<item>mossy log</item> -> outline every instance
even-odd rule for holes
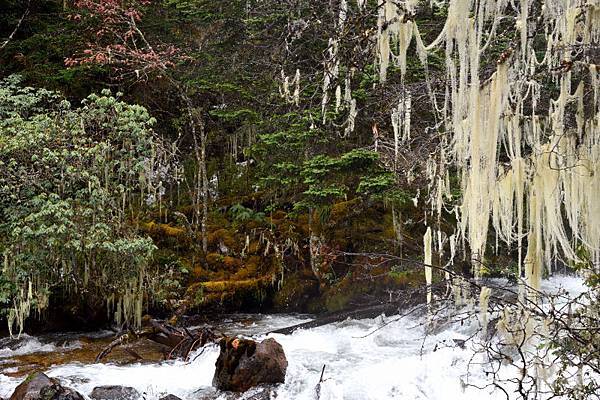
[[[181,227],[177,227],[169,225],[170,224],[157,223],[153,221],[148,222],[140,224],[141,230],[157,240],[162,240],[168,238],[172,238],[182,243],[188,243],[191,239],[187,230]]]
[[[214,292],[228,292],[246,290],[255,290],[262,287],[267,283],[271,283],[264,278],[258,278],[256,279],[250,279],[235,281],[236,280],[219,281],[205,282],[201,283],[204,291],[209,293]]]

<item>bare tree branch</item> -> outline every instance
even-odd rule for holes
[[[28,0],[27,3],[26,9],[22,15],[16,26],[12,32],[9,36],[0,46],[0,50],[3,50],[13,38],[30,12],[30,8],[31,0]]]

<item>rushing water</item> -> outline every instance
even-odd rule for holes
[[[505,398],[486,390],[475,389],[468,384],[482,384],[487,381],[480,368],[471,367],[469,372],[469,361],[474,362],[472,349],[459,347],[456,340],[469,338],[475,328],[467,324],[451,326],[430,335],[425,334],[426,315],[412,315],[391,323],[393,317],[345,321],[312,329],[300,330],[290,335],[271,334],[284,348],[289,364],[285,383],[276,389],[277,399],[316,399],[315,389],[325,364],[324,380],[320,386],[320,399],[354,399],[358,400],[377,399],[460,399]],[[145,394],[146,399],[153,400],[169,393],[190,400],[212,393],[216,397],[226,399],[226,394],[214,393],[211,384],[218,348],[211,346],[192,355],[190,362],[174,361],[120,365],[111,363],[101,364],[71,361],[65,364],[49,366],[46,371],[48,375],[59,378],[64,384],[87,396],[95,386],[106,385],[132,386]],[[0,397],[8,397],[23,377],[12,377],[16,367],[2,368],[14,357],[28,353],[51,352],[68,352],[86,345],[75,339],[67,340],[63,337],[55,343],[48,343],[34,337],[26,336],[18,343],[3,342],[9,347],[0,348]],[[221,322],[224,330],[261,339],[265,337],[264,332],[306,321],[305,316],[275,315],[263,315],[242,318],[238,316]],[[584,290],[580,279],[569,277],[561,277],[545,282],[545,290],[554,291],[560,286],[575,294]]]

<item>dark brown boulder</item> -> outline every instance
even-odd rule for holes
[[[103,386],[95,387],[91,393],[90,398],[94,400],[137,400],[142,397],[138,391],[134,388],[130,387],[118,386],[112,386]]]
[[[259,343],[252,340],[233,338],[224,338],[219,342],[221,351],[217,360],[215,374],[213,378],[213,384],[217,389],[238,392],[242,392],[261,384],[284,383],[288,363],[281,345],[272,338],[266,339]]]
[[[169,394],[161,398],[159,399],[161,400],[183,400],[175,395]]]
[[[50,378],[42,372],[37,372],[28,376],[15,390],[9,400],[84,400],[83,396],[77,392],[71,389],[63,387],[57,379]]]

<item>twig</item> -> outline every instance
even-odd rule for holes
[[[321,374],[320,376],[319,383],[322,383],[323,381],[324,372],[326,367],[326,364],[324,364],[322,368]]]
[[[26,9],[12,32],[6,40],[0,46],[0,50],[3,50],[13,38],[17,32],[27,16],[29,15],[30,11],[30,6],[31,0],[28,0]]]

